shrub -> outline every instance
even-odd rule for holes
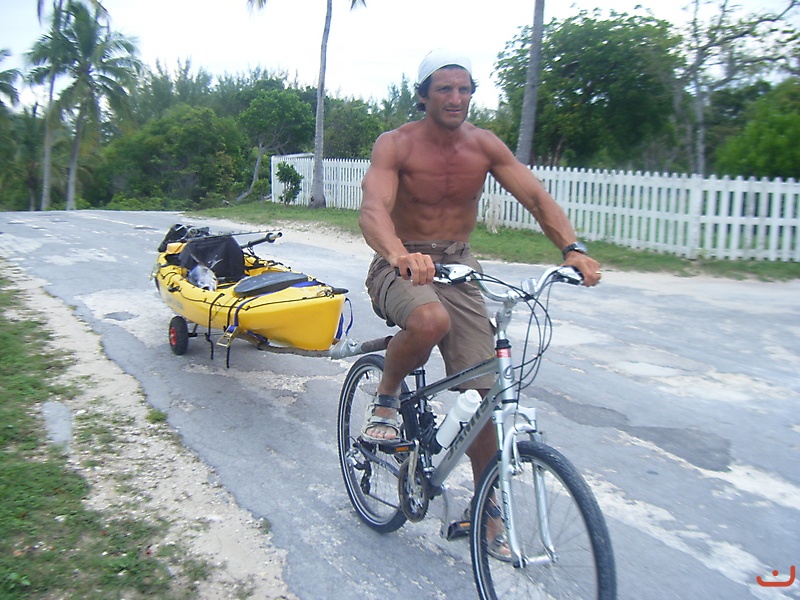
[[[296,200],[300,192],[303,176],[299,174],[293,166],[285,162],[281,162],[277,166],[276,178],[284,185],[284,189],[278,198],[285,204],[291,204]]]

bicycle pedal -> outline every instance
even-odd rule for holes
[[[398,454],[407,453],[411,452],[414,448],[414,444],[404,440],[401,440],[390,443],[386,443],[380,444],[381,450],[387,453],[394,454]]]
[[[471,522],[468,520],[460,520],[451,523],[448,527],[446,538],[449,541],[469,536],[471,529]]]
[[[413,443],[397,439],[379,442],[369,439],[369,440],[359,437],[359,444],[373,452],[377,447],[377,449],[387,454],[400,454],[407,453],[413,450],[414,446]]]

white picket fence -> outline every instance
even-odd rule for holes
[[[557,168],[534,168],[533,172],[567,213],[580,237],[586,241],[600,240],[637,249],[646,249],[691,258],[746,259],[780,261],[800,261],[800,183],[793,180],[743,179],[658,174]],[[327,207],[358,210],[361,202],[361,180],[369,164],[367,160],[324,159],[323,164]],[[531,215],[490,176],[486,180],[480,207],[480,218],[489,224],[514,228],[540,230]],[[313,159],[310,155],[272,156],[272,197],[276,202],[284,187],[275,177],[277,163],[290,163],[303,177],[300,196],[295,203],[307,204],[311,193]]]

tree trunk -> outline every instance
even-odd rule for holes
[[[534,133],[536,122],[537,101],[539,80],[539,74],[541,66],[541,53],[543,33],[544,0],[535,0],[534,18],[529,61],[527,70],[526,87],[525,85],[516,155],[517,159],[524,164],[529,165],[532,161]]]
[[[332,13],[332,0],[327,0],[327,10],[321,46],[319,76],[317,90],[316,125],[315,130],[314,157],[311,198],[309,204],[309,208],[324,208],[326,204],[324,193],[323,149],[324,143],[324,116],[325,80],[327,49]]]
[[[694,103],[696,128],[695,131],[695,138],[696,168],[695,173],[705,177],[706,173],[705,148],[705,141],[706,133],[704,104],[705,100],[703,87],[699,75],[695,75],[694,81],[695,95]]]
[[[78,162],[80,150],[80,141],[83,129],[82,124],[83,120],[81,115],[79,114],[76,120],[76,126],[75,133],[70,161],[68,179],[66,206],[66,210],[76,210],[76,185],[78,166]]]
[[[265,152],[265,148],[261,142],[258,143],[258,155],[254,170],[254,174],[249,189],[244,192],[238,197],[236,198],[236,202],[240,202],[247,197],[253,192],[256,183],[260,177],[260,170]]]
[[[51,180],[52,165],[53,123],[54,115],[52,114],[55,107],[53,99],[54,91],[55,75],[51,75],[50,81],[47,110],[45,114],[45,127],[42,186],[41,209],[43,211],[49,210],[51,199],[51,189],[52,185]]]

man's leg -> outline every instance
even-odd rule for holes
[[[474,484],[476,489],[482,474],[488,464],[498,451],[498,443],[493,421],[489,421],[482,429],[475,440],[465,452],[470,459],[472,468]],[[485,396],[486,390],[479,390],[482,396]]]
[[[405,328],[393,337],[386,351],[384,372],[377,392],[397,397],[403,379],[414,370],[426,363],[432,350],[450,329],[450,319],[443,305],[434,302],[419,306],[410,313]],[[396,438],[396,433],[391,427],[376,424],[365,429],[366,434],[374,438],[391,440]],[[374,415],[382,417],[394,417],[396,413],[394,409],[378,406],[374,407]]]

